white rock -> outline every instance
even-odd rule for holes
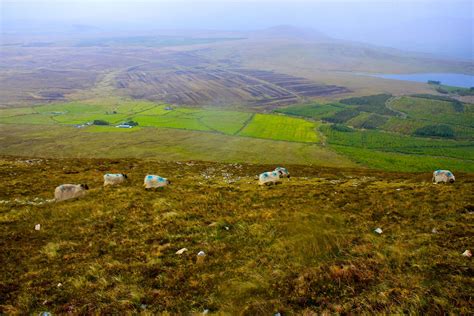
[[[374,231],[379,234],[382,234],[383,230],[379,227],[380,228],[376,228]]]
[[[434,234],[437,234],[438,232],[439,231],[435,228],[433,228],[431,232]]]
[[[199,251],[197,255],[200,256],[206,256],[205,252],[201,250],[202,251]]]
[[[40,224],[36,224],[35,226],[35,230],[39,231],[41,229],[41,225]]]
[[[472,252],[469,250],[465,250],[462,255],[466,257],[472,257]]]
[[[58,287],[62,287],[62,283],[58,283],[57,286]]]
[[[202,314],[205,315],[207,315],[209,312],[209,310],[207,309],[205,309]]]
[[[180,255],[189,250],[187,248],[183,248],[179,250],[175,253],[179,255]]]

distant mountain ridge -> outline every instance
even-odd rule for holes
[[[272,27],[261,30],[255,31],[249,34],[249,37],[260,38],[266,38],[273,39],[278,38],[291,39],[295,39],[313,41],[321,41],[336,40],[323,33],[311,28],[306,28],[298,27],[290,25],[278,25]]]

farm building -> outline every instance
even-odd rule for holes
[[[121,124],[116,126],[118,128],[132,128],[133,126],[126,124]]]

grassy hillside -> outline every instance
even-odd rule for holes
[[[151,160],[31,159],[2,157],[0,161],[0,263],[0,314],[36,314],[40,312],[84,314],[198,314],[208,309],[211,314],[269,315],[279,312],[283,314],[401,314],[469,314],[472,309],[472,259],[460,255],[469,247],[474,236],[472,195],[474,182],[472,174],[456,173],[457,182],[451,185],[431,185],[431,174],[389,173],[356,169],[339,169],[286,165],[292,175],[291,181],[272,187],[257,187],[253,175],[276,166],[189,162],[183,163]],[[91,189],[83,199],[56,203],[50,202],[55,186],[63,183],[88,183]],[[173,185],[162,190],[147,192],[142,187],[143,176],[149,172],[172,179]],[[102,189],[102,175],[107,172],[127,172],[131,183],[122,187]],[[202,250],[206,253],[204,263],[197,263],[197,253]],[[189,250],[180,256],[174,253],[184,247]],[[380,235],[373,232],[378,226],[384,231]]]
[[[326,166],[355,166],[354,162],[319,144],[270,140],[251,137],[245,137],[226,135],[210,132],[189,131],[180,129],[154,128],[122,129],[98,126],[93,128],[79,129],[69,126],[17,125],[0,125],[0,154],[44,157],[67,158],[80,157],[131,158],[153,158],[163,160],[185,160],[190,159],[225,162],[277,163],[310,164]]]

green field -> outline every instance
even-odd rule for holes
[[[329,144],[340,153],[349,156],[354,160],[364,165],[369,165],[379,169],[406,171],[419,171],[440,169],[444,166],[448,166],[452,169],[474,172],[474,144],[469,141],[445,140],[420,138],[403,135],[394,134],[381,131],[362,131],[344,132],[336,131],[329,127],[323,126],[321,128]]]
[[[302,119],[292,118],[279,115],[263,115],[257,114],[254,118],[250,112],[225,111],[210,109],[187,108],[179,107],[167,110],[168,105],[145,102],[124,101],[117,103],[73,103],[45,105],[19,110],[0,110],[0,123],[11,124],[57,124],[78,125],[97,120],[102,120],[114,125],[129,120],[134,120],[142,127],[167,128],[213,132],[228,135],[235,135],[280,140],[303,142],[317,142],[318,140],[315,129],[316,124]],[[116,128],[110,125],[110,129]]]
[[[9,124],[23,124],[27,125],[34,124],[55,124],[55,121],[50,117],[45,115],[37,114],[29,114],[13,116],[7,116],[5,117],[1,116],[2,112],[1,114],[0,112],[0,123]]]
[[[324,118],[344,109],[346,106],[339,104],[335,103],[331,104],[322,104],[314,103],[316,104],[303,105],[299,105],[282,108],[275,111],[277,112],[292,115],[306,117],[316,119],[320,119]]]
[[[238,135],[253,137],[265,138],[279,140],[302,142],[318,142],[318,137],[315,130],[318,124],[300,119],[278,115],[256,114],[251,121]]]
[[[451,102],[414,97],[403,97],[396,100],[392,103],[393,108],[406,113],[411,118],[423,121],[430,121],[436,123],[440,123],[470,127],[474,127],[474,105],[464,105],[465,108],[463,112],[456,112]]]

